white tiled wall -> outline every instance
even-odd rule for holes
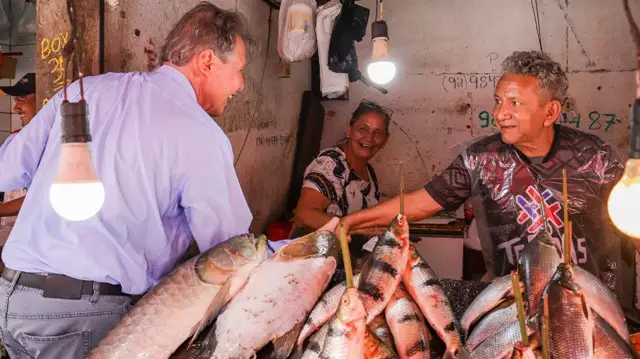
[[[12,25],[12,30],[10,34],[0,34],[0,51],[5,52],[23,52],[22,56],[17,57],[17,66],[15,79],[11,80],[7,79],[0,79],[0,86],[5,86],[10,85],[21,78],[25,74],[29,72],[35,72],[35,62],[36,50],[35,37],[28,39],[19,39],[17,35],[17,25],[20,18],[22,17],[25,6],[25,0],[0,0],[3,9],[8,16]],[[4,141],[11,131],[15,130],[21,127],[21,121],[17,115],[12,115],[13,101],[9,98],[5,96],[0,96],[0,144]]]

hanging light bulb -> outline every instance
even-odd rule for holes
[[[632,107],[631,116],[630,145],[629,159],[626,163],[624,175],[611,191],[608,201],[608,211],[611,219],[614,224],[620,231],[633,238],[640,238],[640,218],[638,214],[640,213],[640,99],[636,99]]]
[[[62,129],[60,159],[58,172],[50,189],[49,198],[52,206],[56,213],[67,220],[76,221],[82,221],[93,217],[103,206],[105,198],[105,190],[103,185],[96,175],[91,159],[91,153],[88,145],[91,140],[87,116],[87,105],[84,98],[82,72],[79,73],[80,101],[71,104],[67,99],[66,76],[65,70],[64,89],[64,100],[60,109],[62,120]],[[82,51],[77,40],[74,0],[68,0],[69,13],[72,26],[73,54],[76,67],[80,68]]]
[[[376,7],[376,19],[377,21],[373,22],[371,27],[373,47],[371,63],[367,66],[367,72],[370,79],[377,84],[388,84],[394,77],[396,72],[396,68],[394,63],[390,61],[388,47],[388,42],[389,38],[388,33],[388,28],[386,22],[382,20],[382,1],[380,0]],[[379,21],[378,18],[378,11],[380,14]]]
[[[611,191],[608,201],[608,212],[611,219],[614,224],[620,231],[633,238],[640,238],[640,221],[638,215],[640,212],[640,30],[634,20],[629,5],[628,0],[623,1],[625,15],[630,27],[632,38],[636,46],[637,69],[636,74],[636,98],[632,106],[630,116],[629,155],[623,176]]]

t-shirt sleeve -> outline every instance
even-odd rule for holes
[[[426,185],[425,189],[429,194],[439,205],[448,210],[455,210],[467,200],[471,195],[471,175],[466,165],[462,154],[461,154],[438,176]]]
[[[319,192],[327,198],[333,203],[337,203],[342,195],[345,181],[344,178],[340,178],[343,173],[337,174],[337,168],[339,165],[333,158],[321,155],[314,159],[310,165],[306,168],[303,183],[303,188],[310,188]]]
[[[601,165],[601,169],[596,169],[596,173],[600,173],[602,182],[601,191],[601,197],[607,200],[612,189],[622,176],[624,172],[624,164],[620,155],[616,150],[607,143],[601,145],[600,150],[597,155],[601,158],[597,163]]]

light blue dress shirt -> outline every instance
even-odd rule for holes
[[[197,103],[195,92],[185,76],[173,67],[163,66],[151,73],[112,73],[84,78],[84,91],[88,105],[91,140],[90,146],[94,167],[105,188],[105,204],[96,216],[81,222],[68,221],[56,215],[49,201],[49,189],[57,173],[60,153],[61,121],[59,109],[63,99],[61,91],[51,99],[28,125],[0,149],[0,191],[29,187],[27,196],[2,255],[5,265],[9,268],[26,272],[43,272],[63,274],[74,278],[122,285],[124,293],[140,294],[156,284],[170,270],[194,237],[202,251],[231,237],[248,231],[252,216],[234,170],[232,147],[224,132]],[[68,87],[69,102],[79,101],[79,88],[77,82]]]

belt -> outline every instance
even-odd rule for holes
[[[43,290],[43,297],[62,299],[80,299],[82,295],[94,295],[94,282],[75,279],[64,275],[56,274],[51,274],[43,275],[21,272],[16,285]],[[123,293],[120,285],[116,285],[105,283],[98,283],[99,295],[120,295],[118,296],[128,295]],[[8,281],[12,282],[18,272],[5,267],[2,272],[1,277]]]

